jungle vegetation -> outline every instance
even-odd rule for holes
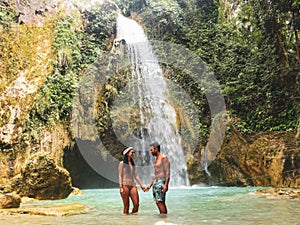
[[[115,0],[124,15],[136,18],[145,29],[150,40],[159,40],[179,44],[196,53],[209,67],[214,73],[222,88],[227,110],[234,124],[246,135],[255,132],[296,130],[300,122],[300,39],[300,2],[296,0],[282,0],[274,1],[252,0]],[[108,1],[91,8],[82,8],[74,3],[76,10],[67,13],[63,8],[47,19],[43,26],[19,23],[13,1],[0,1],[0,66],[1,92],[14,81],[20,70],[29,70],[28,80],[38,76],[42,76],[37,94],[30,101],[30,106],[19,124],[25,128],[23,139],[37,141],[39,127],[50,127],[58,123],[70,124],[71,113],[76,87],[86,68],[102,55],[111,50],[116,30],[117,10],[113,3]],[[200,87],[183,72],[167,65],[162,65],[168,72],[167,76],[186,90],[192,98],[195,105],[199,107],[202,120],[198,124],[202,136],[206,137],[210,127],[209,108]],[[51,50],[43,60],[48,69],[42,73],[35,66],[33,50],[47,38]],[[119,76],[117,80],[112,80],[100,102],[99,111],[108,111],[110,99],[117,95],[123,81]],[[14,99],[1,100],[1,114],[0,125],[6,124],[9,117],[6,105],[17,104]],[[108,120],[98,124],[105,127],[109,124]]]

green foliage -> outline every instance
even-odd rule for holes
[[[199,132],[199,139],[201,143],[206,142],[209,134],[209,129],[211,121],[210,113],[208,103],[204,92],[201,86],[194,80],[185,72],[177,68],[175,68],[171,65],[165,67],[165,76],[173,82],[174,82],[183,90],[187,93],[190,98],[191,98],[192,102],[186,103],[187,99],[183,99],[180,97],[181,93],[177,90],[171,90],[171,93],[174,99],[176,99],[177,107],[183,107],[184,111],[188,117],[192,127],[187,130],[196,129],[196,132]],[[185,137],[189,137],[188,143],[193,141],[194,136],[186,135],[182,135]],[[181,128],[183,133],[185,128]],[[195,107],[197,110],[197,112],[194,111]]]
[[[80,36],[81,46],[80,50],[82,58],[80,68],[82,68],[82,71],[90,65],[93,64],[106,52],[111,50],[113,41],[114,41],[114,36],[116,32],[116,20],[118,13],[114,5],[107,3],[108,4],[101,5],[101,7],[83,11],[82,13],[83,23],[83,31],[79,34]],[[109,104],[113,99],[116,95],[116,91],[120,81],[116,78],[115,78],[107,83],[98,98],[99,99],[97,103],[98,108],[97,112],[98,112],[97,126],[98,126],[100,132],[104,132],[110,126],[109,111]],[[103,65],[107,69],[108,65]]]
[[[228,106],[233,116],[238,116],[241,120],[239,126],[243,130],[249,132],[271,130],[282,130],[295,129],[299,112],[299,103],[297,103],[296,96],[299,96],[297,74],[299,74],[299,64],[294,60],[292,68],[284,62],[282,52],[282,42],[288,43],[291,39],[284,39],[280,32],[284,24],[279,25],[278,21],[284,18],[272,11],[272,7],[280,7],[270,3],[267,8],[262,2],[254,1],[250,1],[250,4],[246,4],[240,3],[241,10],[232,18],[223,18],[222,23],[218,24],[219,31],[214,41],[217,46],[223,46],[217,53],[213,66],[219,79],[224,87],[224,94],[226,98]],[[292,60],[286,60],[290,63]]]
[[[71,72],[64,75],[57,73],[47,79],[44,86],[41,90],[41,101],[43,98],[43,104],[41,107],[37,107],[41,113],[42,120],[49,121],[48,117],[49,118],[56,118],[63,121],[68,118],[73,103],[74,91],[76,87],[76,75]],[[49,104],[44,104],[47,102]]]
[[[10,27],[15,23],[17,22],[17,16],[11,6],[10,8],[9,2],[3,1],[1,1],[0,4],[0,33],[4,28],[8,28]]]
[[[56,58],[54,62],[54,71],[48,75],[48,77],[36,96],[34,105],[28,116],[26,124],[26,131],[24,134],[24,139],[38,142],[40,134],[45,127],[51,128],[60,123],[67,125],[69,124],[77,83],[85,69],[97,59],[106,49],[114,30],[116,18],[116,13],[111,7],[111,5],[101,5],[100,9],[97,7],[88,11],[80,12],[76,10],[66,12],[63,10],[58,12],[55,16],[53,24],[54,30],[53,43],[53,47]]]
[[[115,9],[115,7],[110,4],[106,4],[101,6],[101,8],[94,8],[90,10],[86,10],[82,12],[83,21],[84,29],[80,35],[81,41],[81,46],[80,53],[81,51],[82,60],[81,67],[86,68],[90,64],[94,62],[104,51],[109,50],[112,46],[112,44],[115,32],[116,24],[117,12]]]
[[[163,1],[150,1],[149,5],[145,9],[143,12],[143,23],[147,28],[149,38],[156,39],[166,41],[171,41],[175,43],[180,42],[180,39],[184,36],[183,29],[182,17],[183,11],[179,6],[177,2],[172,0],[167,0]]]
[[[54,75],[48,76],[46,81],[42,87],[38,94],[35,98],[35,102],[33,107],[28,116],[26,124],[26,131],[24,135],[24,139],[34,141],[39,140],[39,137],[45,126],[50,127],[54,127],[58,123],[63,123],[68,124],[69,119],[73,104],[73,99],[75,94],[76,82],[76,76],[71,72],[67,74],[62,75],[57,71]]]
[[[58,13],[54,21],[54,36],[53,47],[57,57],[55,66],[59,71],[60,73],[64,74],[72,70],[75,72],[78,72],[78,68],[80,64],[81,56],[80,49],[81,45],[80,38],[77,34],[81,32],[82,27],[80,15],[75,11],[71,13],[66,13],[63,11]]]
[[[299,73],[300,69],[299,62],[299,42],[298,38],[299,26],[299,2],[292,0],[289,5],[284,1],[271,2],[267,1],[216,1],[210,0],[200,1],[196,0],[190,1],[180,0],[176,1],[151,1],[146,7],[139,9],[143,18],[143,23],[146,27],[148,35],[152,38],[179,43],[196,52],[208,65],[214,72],[222,87],[227,107],[236,124],[244,133],[248,133],[269,130],[287,130],[296,128],[300,112],[299,107]],[[195,104],[204,110],[201,116],[208,126],[209,111],[207,103],[203,98],[203,93],[196,88],[191,80],[180,71],[168,68],[169,78],[177,82],[188,91]]]
[[[136,1],[128,0],[115,0],[114,2],[116,3],[122,12],[125,16],[130,16],[130,12],[134,12],[138,13],[142,12],[142,10],[152,1],[146,0],[134,0]]]
[[[98,106],[97,114],[98,112],[97,119],[97,126],[100,133],[104,132],[109,128],[111,127],[111,121],[110,112],[112,104],[113,103],[115,98],[120,94],[122,94],[120,90],[124,87],[125,87],[127,79],[126,78],[130,70],[130,68],[123,68],[122,71],[114,71],[114,76],[111,77],[106,83],[102,90],[97,102],[97,108]],[[116,65],[117,69],[118,65]]]
[[[76,65],[78,65],[80,60],[80,48],[79,50],[80,43],[76,33],[80,28],[80,18],[76,12],[66,14],[62,11],[59,11],[53,21],[52,25],[54,30],[53,37],[53,42],[54,56],[56,59],[53,66],[54,70],[49,72],[45,81],[34,99],[34,103],[28,116],[26,122],[26,131],[23,138],[26,140],[38,141],[41,133],[45,127],[53,127],[58,123],[67,123],[69,118],[73,103],[73,99],[78,78],[78,71]]]
[[[201,1],[197,0],[191,1],[187,1],[181,0],[186,3],[188,9],[184,15],[184,33],[185,37],[183,42],[181,43],[187,47],[191,50],[198,54],[198,55],[203,61],[209,65],[214,62],[214,51],[219,49],[214,42],[217,31],[216,27],[218,15],[218,9],[214,2],[210,0]]]

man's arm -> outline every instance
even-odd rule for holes
[[[153,184],[155,179],[155,175],[154,174],[150,182],[146,187],[145,190],[147,191],[151,188]]]
[[[167,156],[165,156],[162,160],[164,170],[165,176],[166,181],[165,182],[164,189],[163,187],[163,192],[167,192],[168,191],[168,187],[170,179],[170,164],[169,160]]]

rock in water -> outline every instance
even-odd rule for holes
[[[62,199],[67,197],[72,191],[72,186],[70,174],[67,170],[56,165],[53,159],[49,158],[45,155],[40,153],[36,153],[30,157],[21,173],[13,178],[11,185],[12,189],[18,193],[19,195],[42,200],[47,200]]]

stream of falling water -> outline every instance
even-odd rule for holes
[[[123,141],[126,145],[135,147],[137,154],[135,160],[138,172],[143,181],[148,182],[153,172],[153,163],[150,156],[149,147],[150,143],[156,141],[161,145],[161,152],[169,157],[171,168],[171,175],[170,186],[189,186],[189,182],[185,158],[181,142],[175,109],[172,105],[172,97],[169,93],[167,83],[163,76],[162,70],[157,59],[153,53],[151,45],[146,36],[141,26],[135,21],[119,15],[117,19],[117,42],[125,42],[125,53],[130,63],[131,72],[127,79],[128,84],[123,91],[123,96],[120,96],[115,105],[115,110],[121,109],[120,104],[130,103],[131,111],[128,120],[130,125],[133,129],[132,136]]]

